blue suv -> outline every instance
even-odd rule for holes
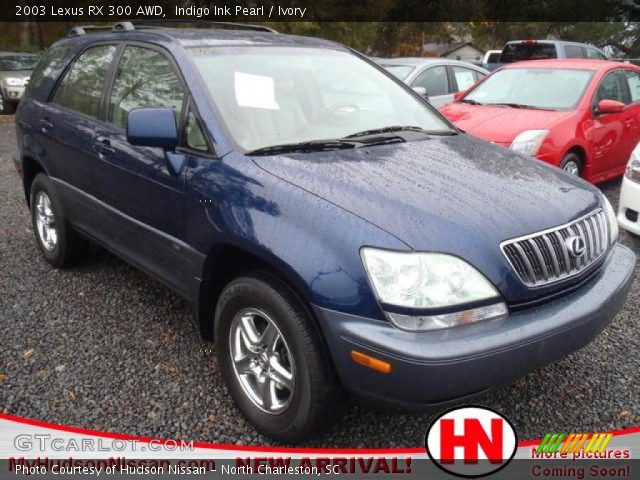
[[[102,245],[190,300],[203,338],[215,340],[218,366],[239,409],[259,431],[280,441],[295,442],[317,433],[339,414],[345,393],[383,405],[419,410],[483,393],[585,346],[607,325],[624,303],[634,273],[635,255],[617,242],[617,222],[609,202],[596,188],[551,166],[461,133],[411,89],[353,50],[329,41],[278,34],[259,27],[232,30],[152,28],[122,22],[109,31],[77,28],[50,48],[33,75],[17,115],[18,145],[16,168],[21,175],[37,241],[45,260],[61,269],[78,259],[86,240]]]

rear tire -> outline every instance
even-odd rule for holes
[[[581,177],[583,167],[582,162],[579,156],[575,153],[569,152],[563,159],[559,167],[566,172],[572,175]]]
[[[74,263],[81,255],[84,250],[85,243],[67,222],[60,201],[50,180],[44,173],[38,173],[31,184],[30,205],[32,224],[38,245],[44,257],[49,264],[57,268],[65,268]]]
[[[241,412],[259,432],[280,442],[295,443],[314,435],[329,426],[342,410],[342,393],[319,335],[306,310],[287,286],[274,276],[263,272],[256,272],[232,281],[221,294],[215,313],[215,334],[218,362],[229,392]]]

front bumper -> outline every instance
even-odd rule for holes
[[[617,219],[620,226],[626,230],[637,235],[640,235],[640,184],[623,177],[619,205],[619,211]],[[635,216],[635,221],[632,220]]]
[[[498,385],[509,383],[536,368],[543,366],[585,346],[607,326],[622,306],[632,283],[635,264],[635,253],[621,245],[615,245],[598,275],[584,287],[563,297],[526,310],[513,312],[505,319],[491,321],[439,331],[414,333],[399,330],[387,322],[349,315],[316,307],[316,312],[324,332],[341,382],[349,392],[379,404],[415,410],[450,402],[483,393]],[[350,352],[354,349],[391,363],[392,371],[387,375],[353,363]]]

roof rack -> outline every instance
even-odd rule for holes
[[[134,30],[138,28],[162,28],[166,23],[181,24],[185,24],[206,25],[214,27],[219,27],[231,29],[259,31],[273,33],[278,33],[275,29],[262,25],[242,23],[217,21],[199,20],[184,20],[178,19],[156,20],[144,20],[128,19],[116,23],[113,28],[114,31],[130,30]]]
[[[85,25],[81,26],[77,26],[71,29],[67,37],[72,37],[76,36],[85,35],[87,32],[87,30],[112,30],[112,26],[108,25]]]

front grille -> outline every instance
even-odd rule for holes
[[[542,232],[503,242],[501,246],[504,253],[512,267],[526,286],[533,287],[541,287],[578,274],[594,264],[607,250],[609,237],[607,220],[605,214],[601,209],[571,223]],[[574,237],[579,237],[584,243],[584,253],[581,257],[573,254],[567,240]]]

